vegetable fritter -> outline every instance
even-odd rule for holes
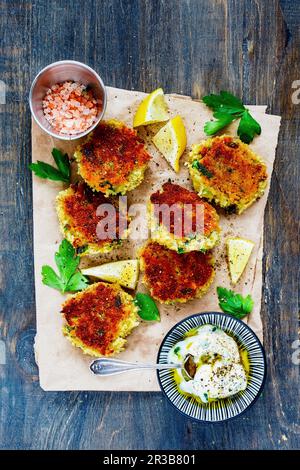
[[[265,189],[267,184],[267,171],[266,166],[262,159],[251,150],[249,146],[237,138],[229,136],[223,135],[204,141],[199,144],[193,145],[190,155],[189,168],[194,188],[200,196],[214,202],[218,205],[231,211],[240,214],[256,200],[263,195]]]
[[[127,232],[127,225],[128,219],[119,212],[115,199],[108,199],[101,193],[93,192],[85,183],[78,183],[59,193],[56,199],[56,207],[61,230],[66,239],[76,248],[78,254],[82,255],[102,253],[107,253],[120,244],[122,239],[126,238]],[[102,222],[103,228],[102,233],[99,233],[99,224]],[[107,212],[104,209],[108,204],[111,211]],[[102,205],[104,211],[96,212]]]
[[[102,192],[107,196],[115,194],[125,194],[126,192],[135,188],[142,182],[147,165],[151,157],[145,149],[144,144],[139,138],[134,130],[127,127],[121,122],[114,120],[106,121],[102,121],[83,144],[78,148],[74,155],[78,165],[78,172],[90,187],[94,190]]]
[[[63,328],[63,332],[73,345],[81,348],[87,354],[95,356],[110,356],[118,353],[122,351],[126,342],[125,337],[129,335],[133,329],[139,324],[137,313],[138,309],[135,305],[132,297],[127,293],[117,284],[111,284],[100,282],[90,286],[86,289],[74,295],[68,296],[62,307],[62,312],[65,322]]]
[[[162,189],[150,195],[149,213],[151,233],[152,240],[180,253],[194,251],[211,249],[218,242],[220,229],[218,223],[219,217],[215,209],[207,202],[201,199],[196,193],[171,182],[163,183]]]
[[[140,255],[140,263],[142,271],[144,271],[144,282],[149,289],[152,296],[162,303],[170,304],[176,302],[185,302],[192,299],[202,297],[209,287],[213,279],[214,275],[213,260],[210,252],[205,253],[194,251],[184,254],[180,254],[161,245],[155,242],[148,242],[142,249]]]

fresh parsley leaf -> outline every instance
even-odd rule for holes
[[[192,168],[196,169],[205,176],[210,179],[211,178],[213,177],[213,173],[209,171],[206,167],[197,160],[194,160],[192,163]]]
[[[234,116],[230,114],[226,114],[218,112],[217,112],[213,114],[215,115],[213,116],[217,119],[216,120],[208,121],[205,123],[204,128],[204,132],[208,135],[213,135],[228,125],[235,120]]]
[[[184,254],[185,252],[184,248],[180,247],[178,247],[178,251],[177,249],[178,254]]]
[[[65,177],[69,182],[70,178],[70,164],[68,155],[66,153],[64,154],[59,150],[57,148],[53,148],[52,151],[52,155],[58,168],[62,175],[66,176]]]
[[[64,283],[68,283],[69,280],[78,267],[80,259],[79,256],[74,257],[75,253],[75,250],[71,244],[65,239],[61,243],[58,250],[55,254],[55,260],[60,276]]]
[[[243,114],[240,121],[237,131],[237,133],[241,140],[246,143],[250,143],[253,139],[255,135],[255,134],[260,135],[261,133],[261,127],[259,123],[253,118],[247,109],[246,109]]]
[[[251,142],[255,135],[259,135],[261,132],[261,128],[259,124],[251,115],[248,109],[243,104],[241,100],[230,93],[222,90],[219,95],[211,94],[203,97],[202,100],[205,104],[213,110],[215,121],[207,121],[204,126],[204,130],[207,135],[213,135],[228,125],[236,119],[241,118],[237,133],[241,140],[247,144]]]
[[[160,321],[160,314],[155,302],[154,301],[152,297],[146,294],[138,292],[135,297],[134,302],[137,305],[139,309],[139,315],[143,320],[148,321]]]
[[[215,112],[221,112],[227,114],[238,114],[242,112],[245,108],[241,100],[230,93],[225,91],[221,91],[219,95],[212,94],[202,97],[202,101]]]
[[[67,291],[74,292],[78,291],[83,290],[87,287],[88,283],[88,282],[87,278],[80,272],[78,271],[74,274],[72,275],[67,284]]]
[[[60,278],[50,266],[46,265],[45,264],[42,268],[42,282],[46,285],[55,289],[62,291],[63,289],[63,284]]]
[[[37,161],[37,163],[32,163],[29,165],[29,169],[33,171],[35,175],[41,178],[56,181],[60,181],[67,182],[66,178],[62,175],[60,171],[45,162]]]
[[[58,168],[56,168],[49,164],[41,161],[37,161],[37,163],[31,163],[28,168],[33,171],[35,174],[37,176],[44,179],[48,179],[54,181],[62,181],[68,183],[70,180],[70,164],[69,159],[67,154],[62,154],[59,150],[54,148],[52,151],[52,154]]]
[[[50,287],[54,288],[62,292],[74,292],[82,290],[86,288],[88,284],[88,280],[78,271],[77,271],[80,259],[76,254],[74,248],[65,238],[61,243],[58,250],[55,254],[55,260],[59,273],[58,275],[50,266],[46,265],[42,266],[42,282]]]
[[[243,318],[252,311],[254,304],[252,297],[248,294],[245,298],[240,294],[238,294],[231,290],[221,287],[217,287],[217,292],[219,301],[219,305],[222,310],[226,313],[228,313],[239,319]]]

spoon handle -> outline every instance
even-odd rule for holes
[[[180,365],[176,364],[147,364],[133,363],[119,360],[117,359],[102,358],[94,360],[90,366],[91,371],[95,374],[105,376],[113,375],[125,372],[130,370],[141,369],[154,369],[158,370],[165,369],[173,369],[181,367]]]

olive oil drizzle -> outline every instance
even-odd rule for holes
[[[234,397],[234,396],[243,394],[243,391],[239,392],[235,395],[224,399],[214,398],[215,399],[208,398],[208,402],[203,402],[200,397],[191,393],[185,392],[180,389],[180,383],[184,380],[177,369],[174,369],[173,374],[174,380],[176,384],[178,392],[183,396],[187,398],[195,400],[199,405],[204,406],[209,406],[210,403],[218,403],[218,406],[225,406],[225,401]],[[237,344],[239,351],[240,359],[246,374],[247,382],[249,381],[251,366],[249,355],[248,351],[240,341],[230,332],[224,330],[224,332],[234,339]],[[195,327],[184,334],[184,338],[192,337],[195,336],[199,328]],[[209,359],[209,355],[201,357],[201,362],[198,363],[198,367],[204,364],[208,363]],[[212,362],[209,363],[214,364],[217,360],[221,358],[220,354],[216,354]],[[176,355],[179,356],[179,354]]]

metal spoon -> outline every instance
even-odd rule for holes
[[[187,356],[182,368],[182,364],[148,364],[134,363],[123,361],[117,359],[103,358],[97,359],[91,363],[90,368],[92,372],[96,375],[107,376],[114,375],[132,370],[143,369],[154,369],[158,370],[171,369],[183,369],[183,370],[187,376],[187,379],[190,380],[194,377],[190,375],[190,371],[186,369],[186,365],[190,364],[191,358],[193,356]]]

